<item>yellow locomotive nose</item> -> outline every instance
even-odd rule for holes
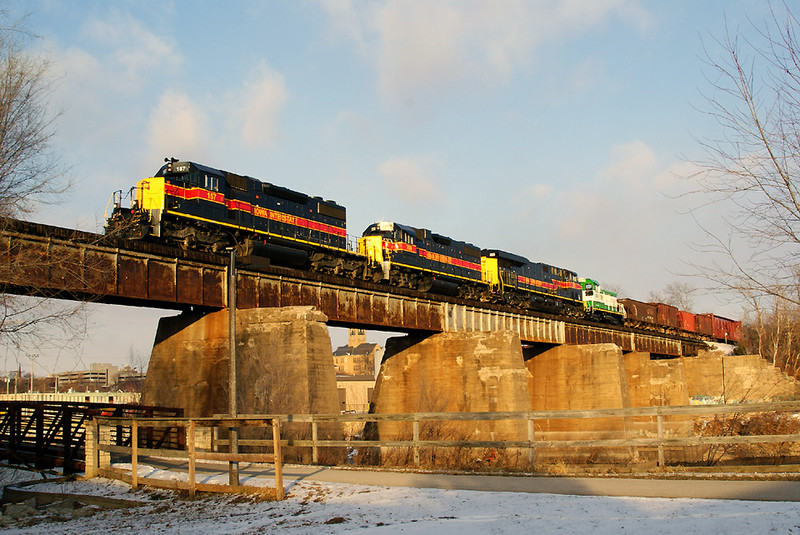
[[[165,209],[165,184],[164,177],[152,177],[143,179],[137,182],[136,189],[136,197],[139,202],[139,205],[142,211],[161,210]]]

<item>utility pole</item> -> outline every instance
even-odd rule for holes
[[[30,387],[29,392],[33,394],[34,386],[34,359],[39,356],[37,355],[39,354],[29,354],[30,362]]]
[[[230,255],[228,286],[229,335],[229,413],[230,417],[236,417],[238,413],[237,402],[236,357],[236,250],[233,246]],[[233,461],[229,463],[229,486],[239,486],[239,471],[238,462]],[[229,432],[229,453],[238,454],[238,427],[230,427]]]

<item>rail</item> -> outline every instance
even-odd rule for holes
[[[187,418],[122,418],[96,417],[87,428],[86,477],[102,476],[128,482],[134,490],[140,485],[185,490],[194,498],[196,492],[262,492],[262,488],[235,484],[224,485],[196,482],[196,462],[202,460],[221,461],[231,463],[247,462],[273,464],[275,472],[275,495],[277,500],[284,500],[284,495],[280,430],[280,419],[260,416],[255,417]],[[267,426],[271,427],[272,437],[270,441],[260,441],[261,445],[271,447],[272,453],[257,452],[239,453],[209,451],[201,437],[198,441],[198,431],[203,428],[212,430],[251,427],[262,428]],[[154,478],[140,477],[138,473],[139,460],[141,456],[158,456],[188,460],[188,481],[164,480]],[[186,448],[183,452],[155,447],[141,448],[137,439],[141,430],[170,429],[184,429]],[[112,435],[114,429],[127,428],[131,437],[129,445],[117,445]],[[111,467],[112,454],[130,457],[131,471]]]

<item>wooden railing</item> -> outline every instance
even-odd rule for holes
[[[420,466],[420,451],[425,448],[452,448],[501,449],[514,448],[526,450],[530,469],[535,472],[537,451],[562,448],[642,448],[655,450],[657,466],[665,466],[667,462],[665,451],[696,446],[711,446],[800,443],[800,433],[740,434],[729,429],[717,435],[711,430],[701,434],[686,428],[683,433],[676,433],[674,427],[675,416],[682,419],[720,417],[729,421],[751,413],[800,413],[800,401],[764,403],[712,405],[664,406],[618,409],[531,411],[525,412],[419,413],[385,414],[350,414],[316,415],[311,414],[271,415],[287,424],[310,424],[310,435],[306,438],[294,438],[282,441],[283,447],[311,448],[313,464],[320,462],[320,448],[409,448],[412,452],[414,466]],[[527,433],[522,433],[523,439],[478,440],[470,438],[431,437],[435,432],[421,432],[421,426],[426,423],[461,422],[495,422],[500,421],[524,421]],[[594,420],[598,419],[628,421],[649,419],[652,423],[649,431],[642,433],[631,429],[579,431],[562,430],[559,434],[572,437],[586,435],[592,438],[573,438],[558,440],[547,438],[552,432],[543,432],[540,426],[541,422],[557,420]],[[382,423],[405,423],[411,427],[411,433],[388,433],[396,435],[393,439],[378,438],[326,439],[320,437],[319,426],[332,423],[340,424],[371,423],[379,429]],[[255,446],[264,442],[257,440],[240,440],[238,444]],[[216,441],[217,446],[225,447],[227,440]],[[616,433],[617,437],[607,437]]]
[[[232,463],[273,463],[275,467],[276,498],[283,499],[283,457],[300,451],[311,452],[310,461],[315,464],[321,461],[321,450],[370,450],[382,453],[408,451],[406,466],[421,466],[422,454],[441,449],[453,451],[492,450],[515,453],[520,461],[515,468],[534,473],[543,471],[536,463],[539,452],[555,451],[557,456],[564,449],[644,449],[653,454],[659,467],[668,464],[666,453],[694,447],[708,448],[733,445],[788,444],[792,463],[800,463],[800,401],[748,404],[669,406],[616,409],[462,413],[240,415],[237,419],[220,417],[197,419],[138,418],[132,419],[97,417],[87,427],[86,477],[101,475],[129,482],[134,488],[141,484],[188,490],[192,495],[197,491],[232,492],[253,491],[254,487],[201,484],[195,482],[195,466],[198,460],[214,460]],[[138,477],[138,465],[140,456],[148,456],[189,459],[189,481],[170,481]],[[779,426],[764,429],[757,434],[742,428],[698,429],[695,424],[705,421],[745,422],[744,414],[783,414],[782,422],[789,422],[789,432]],[[144,429],[165,428],[186,429],[186,451],[141,447],[136,439]],[[216,431],[244,427],[272,428],[270,439],[238,438],[238,448],[259,453],[230,453],[228,441]],[[373,437],[344,439],[341,429],[347,424],[373,425]],[[574,423],[555,432],[543,424],[560,420],[596,420],[587,432]],[[468,423],[473,432],[437,435],[438,425],[450,422]],[[501,422],[518,422],[495,439],[483,439],[491,422],[495,426]],[[130,457],[131,472],[111,467],[111,455]],[[129,445],[116,445],[110,434],[122,427],[131,437]],[[379,455],[358,465],[369,466],[385,465]],[[198,446],[198,431],[201,427],[209,429]],[[341,438],[324,437],[338,427]],[[496,469],[504,469],[499,461]]]
[[[124,417],[182,416],[182,409],[106,403],[56,402],[34,401],[0,401],[0,457],[15,463],[29,463],[38,468],[62,466],[65,473],[83,470],[86,421],[93,417],[100,415]],[[151,433],[146,439],[152,442],[171,443],[173,447],[182,447],[175,436],[156,436]],[[131,439],[115,429],[113,439],[121,444]]]
[[[208,460],[232,463],[244,462],[273,464],[275,471],[275,495],[278,500],[284,499],[280,430],[280,419],[259,416],[231,418],[155,418],[139,419],[96,417],[87,426],[86,477],[103,476],[128,482],[134,490],[140,485],[187,490],[192,498],[197,491],[206,492],[261,492],[262,488],[233,484],[225,485],[196,482],[196,461]],[[267,426],[271,428],[272,437],[271,441],[261,441],[261,445],[271,447],[272,453],[230,453],[210,451],[210,439],[198,447],[198,430],[203,429],[225,429]],[[177,481],[138,477],[139,456],[147,456],[188,459],[188,481]],[[142,430],[165,429],[185,429],[186,450],[181,450],[140,447],[138,438]],[[130,458],[131,471],[111,467],[112,455],[120,455]],[[121,428],[129,430],[131,439],[128,445],[117,445],[111,433]]]

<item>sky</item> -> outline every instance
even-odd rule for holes
[[[287,2],[7,0],[11,20],[27,12],[26,27],[37,36],[32,46],[51,57],[52,107],[60,113],[54,140],[74,185],[66,198],[31,215],[33,221],[101,232],[111,192],[129,189],[139,179],[154,175],[167,156],[190,160],[337,201],[348,209],[348,233],[358,235],[374,221],[389,220],[427,229],[486,248],[497,248],[569,269],[615,287],[624,295],[640,300],[676,281],[702,288],[707,282],[683,276],[707,260],[691,245],[705,239],[690,211],[699,199],[681,194],[692,189],[693,162],[703,156],[700,140],[719,137],[719,126],[704,111],[709,93],[707,54],[716,57],[726,28],[746,33],[769,17],[769,3],[755,0],[650,2],[633,0],[498,1],[480,0],[306,0]],[[40,357],[42,370],[83,369],[90,362],[128,363],[130,353],[149,355],[159,311],[93,305],[88,340],[75,351]],[[732,298],[697,295],[695,311],[741,318],[742,306]],[[27,358],[6,354],[6,368],[27,363]]]

